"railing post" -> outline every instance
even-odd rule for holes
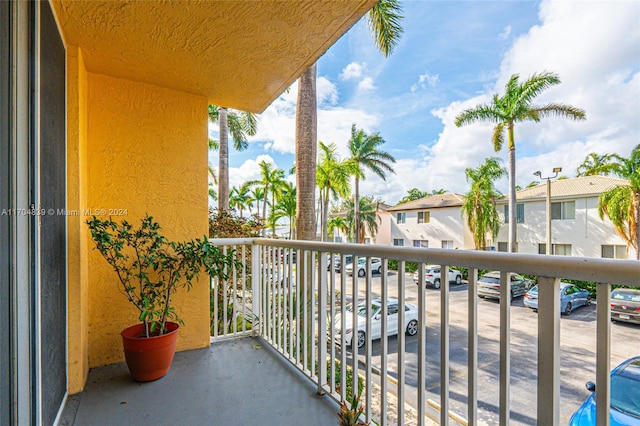
[[[538,424],[545,425],[559,425],[560,364],[560,278],[539,277],[538,284],[538,377],[537,400],[537,412]]]
[[[324,394],[327,380],[326,375],[327,349],[327,317],[326,313],[327,303],[327,260],[325,252],[318,252],[318,280],[319,284],[318,293],[318,335],[319,339],[318,348],[318,394]]]
[[[596,346],[596,424],[600,426],[609,426],[610,422],[610,338],[611,325],[610,322],[611,284],[597,283],[597,316],[596,333],[597,337]]]
[[[426,301],[424,263],[420,262],[418,265],[419,276],[418,291],[418,326],[419,324],[417,348],[418,361],[417,393],[418,399],[417,403],[418,419],[418,426],[425,425],[426,409],[426,398],[427,396],[426,387]]]
[[[500,276],[500,298],[499,302],[500,306],[500,403],[499,408],[500,412],[499,416],[501,425],[508,425],[510,416],[510,313],[511,295],[510,272],[501,271]]]
[[[440,366],[440,425],[448,425],[449,413],[449,283],[448,266],[441,264],[441,286],[440,290],[441,330],[441,334],[440,349],[441,353]]]
[[[478,339],[477,335],[478,325],[478,307],[477,284],[477,269],[469,267],[468,272],[468,378],[468,414],[467,416],[468,424],[473,425],[477,424],[477,346]]]
[[[262,324],[261,301],[261,296],[260,277],[262,273],[262,267],[259,246],[253,242],[251,245],[251,276],[252,298],[252,308],[254,316],[252,320],[252,332],[255,334],[257,330],[258,335],[262,335]]]

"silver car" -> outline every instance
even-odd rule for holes
[[[360,277],[364,277],[366,273],[366,259],[367,258],[363,257],[358,258],[357,271],[357,275]],[[382,263],[380,258],[372,257],[371,260],[371,271],[380,274],[382,267]],[[353,263],[345,265],[345,270],[348,275],[353,275],[354,271],[354,267]]]
[[[477,281],[478,297],[485,298],[500,299],[500,271],[493,271],[485,274]],[[516,273],[510,273],[511,286],[510,299],[524,295],[534,284],[534,282]]]

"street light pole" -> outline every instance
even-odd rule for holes
[[[552,240],[551,217],[551,179],[555,179],[562,170],[561,166],[553,168],[554,175],[547,177],[542,177],[541,171],[537,171],[533,174],[541,179],[547,179],[546,188],[546,250],[546,254],[549,255],[553,254],[552,251]]]

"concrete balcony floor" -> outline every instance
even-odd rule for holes
[[[59,424],[66,426],[75,425],[183,425],[188,426],[211,425],[270,425],[279,426],[303,424],[323,426],[337,424],[338,404],[329,397],[318,395],[313,383],[266,344],[255,338],[247,337],[227,341],[215,342],[208,348],[176,353],[171,369],[165,377],[154,382],[138,383],[131,380],[125,363],[91,369],[84,392],[69,397]]]

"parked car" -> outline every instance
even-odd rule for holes
[[[500,271],[493,271],[487,273],[480,278],[477,283],[478,293],[479,297],[486,298],[500,299]],[[531,280],[526,278],[516,273],[510,273],[511,285],[511,289],[510,300],[516,297],[524,295],[535,283]]]
[[[437,289],[439,289],[441,285],[441,266],[437,265],[425,265],[424,268],[425,280],[426,286],[432,286]],[[450,283],[454,282],[457,284],[461,284],[462,280],[462,275],[460,271],[448,268],[448,279]],[[413,275],[413,279],[415,284],[419,284],[419,276],[417,270]]]
[[[569,315],[573,309],[582,306],[589,306],[591,303],[591,297],[589,291],[580,288],[573,284],[562,282],[560,284],[560,312]],[[534,285],[528,292],[524,294],[524,305],[536,311],[538,310],[538,285]]]
[[[612,370],[610,376],[610,426],[627,426],[640,425],[640,355],[629,359],[625,361]],[[569,426],[587,426],[596,425],[596,386],[593,382],[589,382],[585,385],[591,394],[573,415],[570,420]]]
[[[336,256],[336,258],[334,261],[334,268],[336,272],[340,272],[341,270],[341,256]],[[351,255],[345,255],[345,265],[347,265],[351,264],[353,260],[353,256]]]
[[[360,257],[359,259],[358,257],[357,274],[360,277],[364,277],[366,273],[366,258]],[[381,259],[373,257],[371,259],[371,271],[374,272],[381,273],[381,269],[382,265]],[[348,275],[353,275],[353,262],[345,265],[345,270]]]
[[[620,288],[612,291],[611,296],[611,320],[631,323],[640,324],[640,290],[628,289],[624,289]]]
[[[400,329],[412,336],[418,332],[418,308],[415,304],[405,303],[404,310],[404,323]],[[387,301],[387,335],[397,335],[399,330],[398,323],[398,315],[399,303],[397,299],[390,297]],[[381,310],[382,298],[377,298],[371,301],[371,339],[373,340],[381,338]],[[366,341],[366,302],[361,302],[356,306],[358,317],[358,321],[356,335],[356,343],[359,348],[363,347]],[[347,346],[352,346],[354,334],[353,319],[353,305],[346,310],[345,325],[345,338]],[[334,326],[337,332],[335,338],[339,343],[341,340],[341,316],[337,315],[335,319]]]

